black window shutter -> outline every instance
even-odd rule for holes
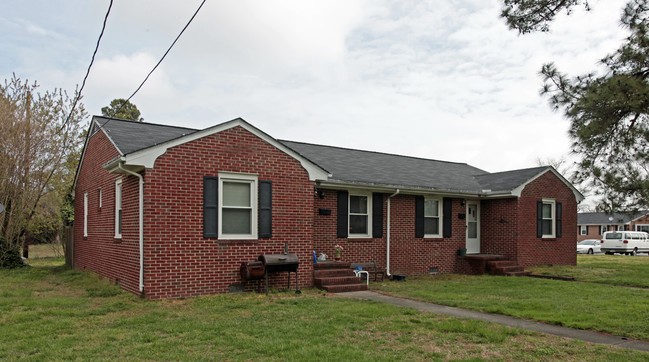
[[[218,177],[208,176],[204,176],[204,195],[203,214],[204,218],[203,227],[204,232],[203,234],[204,238],[218,238]]]
[[[589,232],[589,226],[586,226],[586,233],[588,236]]]
[[[543,217],[542,218],[543,212],[543,202],[541,201],[537,201],[537,237],[540,238],[543,236],[543,227],[542,223]]]
[[[452,237],[452,198],[443,198],[443,238],[448,238]]]
[[[347,238],[349,229],[348,226],[348,191],[338,191],[337,194],[337,238]]]
[[[258,222],[259,226],[259,238],[272,238],[272,181],[259,180],[259,220]]]
[[[424,196],[415,196],[415,238],[424,238]]]
[[[556,236],[557,238],[562,237],[562,203],[558,202],[556,204]]]
[[[372,236],[375,238],[383,238],[383,194],[379,193],[372,193]]]

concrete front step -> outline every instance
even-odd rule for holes
[[[358,291],[363,291],[368,289],[366,284],[346,284],[344,285],[324,285],[320,288],[332,293],[338,293]]]

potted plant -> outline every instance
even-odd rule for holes
[[[341,257],[342,250],[344,250],[342,246],[338,244],[337,243],[334,247],[334,257],[335,261],[340,261]]]

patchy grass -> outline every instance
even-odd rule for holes
[[[649,258],[644,254],[637,256],[613,255],[577,255],[577,266],[565,266],[539,267],[526,269],[536,274],[556,276],[569,276],[574,278],[579,281],[609,284],[613,285],[649,288]]]
[[[411,278],[404,282],[390,282],[375,284],[373,288],[388,293],[440,304],[506,315],[575,328],[597,331],[643,340],[649,341],[649,290],[619,287],[599,284],[570,282],[526,277],[507,277],[486,275],[474,276],[450,274],[446,275]]]
[[[38,244],[29,246],[29,255],[30,259],[49,258],[55,257],[60,257],[64,256],[63,249],[61,244],[57,244],[51,243],[53,244]]]
[[[140,299],[122,290],[93,274],[64,268],[62,258],[31,260],[32,267],[18,270],[0,270],[0,359],[58,360],[63,359],[94,360],[337,360],[446,360],[450,359],[525,360],[648,360],[649,354],[590,344],[479,321],[460,319],[372,302],[335,297],[308,290],[301,295],[289,293],[266,295],[254,294],[218,295],[182,300],[152,301]]]

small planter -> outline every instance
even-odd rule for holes
[[[466,256],[467,250],[466,248],[461,248],[457,250],[457,255],[460,256]]]

